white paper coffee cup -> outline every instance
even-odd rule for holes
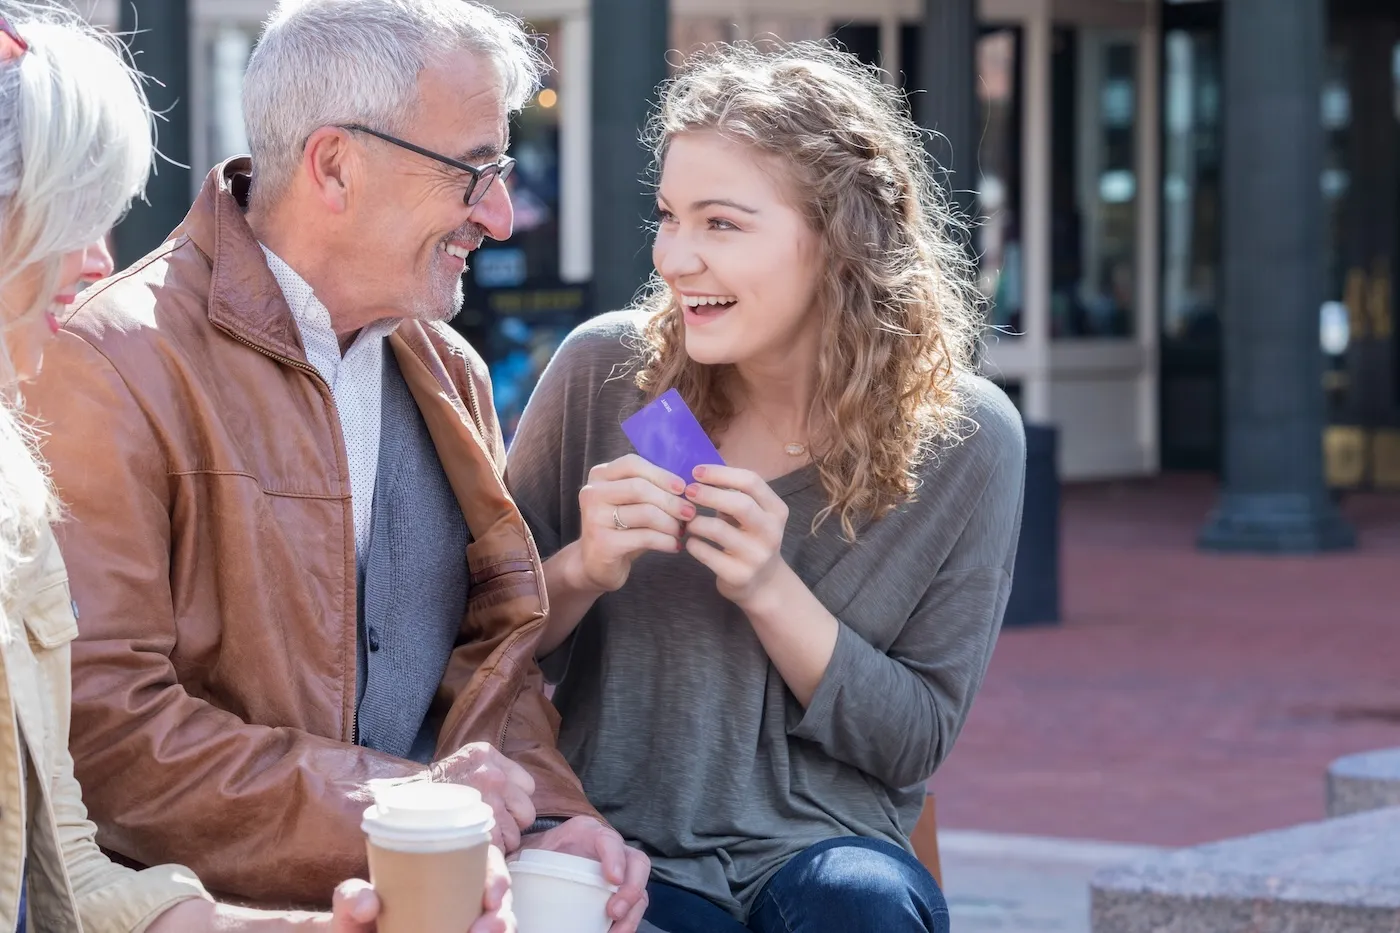
[[[619,886],[606,882],[601,862],[566,854],[536,849],[525,849],[510,866],[514,907],[519,933],[605,933],[612,926],[605,907]]]
[[[371,879],[381,903],[379,933],[462,933],[480,916],[494,815],[475,789],[460,785],[417,781],[374,788],[375,804],[365,810],[361,827],[366,832]]]

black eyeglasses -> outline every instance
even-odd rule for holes
[[[510,157],[502,157],[498,161],[479,167],[442,155],[390,135],[372,129],[360,124],[342,124],[338,128],[365,133],[404,149],[434,160],[469,174],[471,179],[462,198],[466,206],[474,206],[480,202],[498,178],[503,182],[511,175],[517,161]]]
[[[7,37],[15,43],[19,50],[20,54],[27,52],[30,48],[28,43],[21,37],[10,23],[4,17],[0,17],[0,33]]]

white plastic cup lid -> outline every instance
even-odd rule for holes
[[[416,848],[421,845],[450,848],[454,845],[475,844],[479,838],[488,839],[495,824],[492,811],[474,788],[463,785],[422,781],[374,787],[375,803],[364,811],[362,828],[376,843],[388,848],[406,845]]]
[[[595,860],[558,852],[532,848],[521,850],[518,857],[509,866],[512,874],[519,872],[570,881],[595,887],[615,893],[619,885],[611,884],[606,880],[601,862]]]

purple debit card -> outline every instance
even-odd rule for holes
[[[640,455],[648,461],[674,474],[689,484],[694,478],[693,469],[700,465],[724,465],[724,461],[700,424],[674,387],[622,422],[622,429]]]

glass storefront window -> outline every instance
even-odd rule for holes
[[[1052,70],[1052,213],[1051,334],[1058,338],[1126,338],[1134,334],[1136,316],[1138,185],[1137,172],[1137,40],[1128,34],[1060,27],[1055,30]]]
[[[979,281],[982,292],[991,302],[990,323],[1007,335],[1022,334],[1024,290],[1021,214],[1021,34],[1019,28],[1001,28],[985,31],[978,41],[976,56],[978,71],[978,126],[980,133],[977,188],[982,221],[975,231],[975,247],[980,258]]]
[[[668,57],[673,69],[680,59],[713,43],[731,41],[737,37],[735,28],[729,20],[720,17],[672,16],[670,23],[670,49],[674,51]]]
[[[767,37],[777,37],[783,41],[792,42],[823,39],[830,33],[828,20],[819,16],[789,16],[783,17],[759,16],[753,20],[753,38],[760,39]]]
[[[1220,34],[1215,30],[1171,30],[1164,38],[1163,135],[1163,213],[1162,334],[1166,341],[1187,341],[1210,337],[1218,333],[1219,319],[1222,125],[1221,110]]]
[[[1022,216],[1023,118],[1023,50],[1020,26],[989,26],[982,29],[976,47],[977,80],[976,167],[979,175],[970,182],[953,182],[960,187],[975,187],[978,194],[978,223],[973,232],[973,245],[979,259],[979,285],[989,304],[989,322],[1000,329],[1003,338],[1020,336],[1023,329],[1024,277]],[[918,88],[922,57],[920,24],[903,24],[900,35],[902,83],[908,93]]]
[[[194,167],[201,178],[206,171],[225,159],[248,152],[249,145],[242,117],[241,99],[244,75],[258,32],[257,27],[230,24],[219,26],[208,42],[208,96],[205,131],[206,150],[204,154],[207,165]]]

